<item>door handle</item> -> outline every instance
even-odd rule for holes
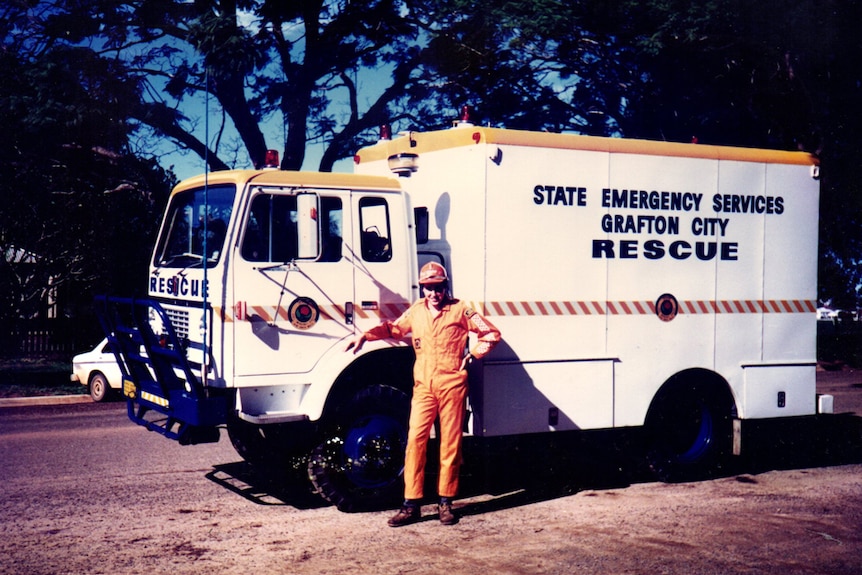
[[[345,310],[345,321],[346,325],[353,325],[354,321],[354,306],[353,302],[346,302],[344,310]]]

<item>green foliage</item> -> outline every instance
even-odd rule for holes
[[[143,285],[148,255],[160,213],[171,184],[171,177],[152,160],[139,159],[128,152],[128,141],[132,128],[126,103],[138,99],[136,84],[112,61],[98,58],[90,51],[64,45],[42,52],[0,51],[0,128],[5,136],[0,142],[0,283],[0,322],[7,330],[23,319],[46,316],[49,300],[57,299],[61,316],[94,319],[91,315],[93,293],[115,291],[127,294]]]

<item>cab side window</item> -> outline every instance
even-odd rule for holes
[[[252,201],[247,224],[241,247],[241,255],[245,260],[255,262],[288,262],[298,257],[297,198],[293,195],[259,194]],[[320,256],[317,261],[334,262],[342,259],[342,221],[343,212],[341,199],[336,197],[321,197],[321,236]]]
[[[392,260],[392,252],[388,204],[384,198],[366,197],[359,200],[359,216],[361,235],[361,253],[364,261],[373,262],[384,262]]]
[[[297,212],[295,196],[264,194],[260,194],[253,199],[241,250],[244,259],[256,262],[287,262],[297,257]]]
[[[320,197],[321,203],[321,255],[318,261],[327,262],[336,262],[342,259],[342,227],[343,217],[342,202],[339,197]]]

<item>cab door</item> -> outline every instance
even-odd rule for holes
[[[324,353],[353,333],[353,327],[345,316],[344,303],[353,301],[353,262],[345,238],[352,237],[350,191],[265,187],[260,186],[251,190],[247,212],[243,216],[239,238],[231,269],[233,286],[234,373],[237,378],[307,372],[312,370]]]
[[[414,285],[412,279],[416,273],[415,244],[409,234],[413,233],[406,196],[400,193],[358,191],[353,193],[351,198],[354,226],[350,257],[354,260],[355,298],[352,317],[357,330],[364,331],[385,320],[393,320],[399,317],[418,296],[418,286]]]

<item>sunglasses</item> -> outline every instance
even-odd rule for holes
[[[427,284],[423,285],[423,289],[430,292],[442,292],[446,290],[446,283],[437,283],[435,284]]]

